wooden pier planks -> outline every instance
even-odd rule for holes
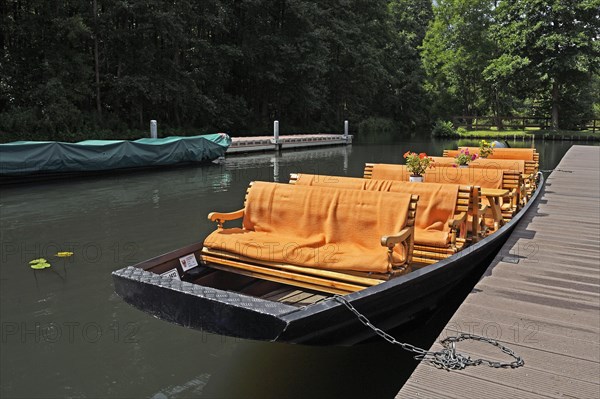
[[[275,143],[274,136],[260,136],[238,137],[232,137],[232,143],[226,153],[229,154],[265,151],[273,151],[278,149],[285,149],[300,148],[318,146],[341,145],[347,145],[352,143],[352,135],[347,136],[336,134],[299,134],[295,135],[280,135],[277,143]]]
[[[502,398],[513,397],[526,398],[557,397],[600,398],[600,147],[572,146],[548,179],[544,192],[537,205],[524,218],[474,289],[454,315],[439,338],[460,332],[472,333],[498,339],[524,358],[526,366],[516,369],[493,369],[486,366],[469,367],[462,371],[446,372],[424,363],[420,364],[395,398],[474,397]],[[459,352],[468,353],[474,358],[482,357],[504,361],[512,360],[492,347],[477,343],[462,342],[457,345]],[[442,347],[436,342],[431,349],[438,350]]]

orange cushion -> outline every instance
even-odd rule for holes
[[[390,270],[387,248],[380,245],[380,237],[397,233],[405,227],[411,194],[352,190],[322,187],[313,187],[261,182],[255,182],[248,191],[242,229],[224,229],[213,232],[205,240],[205,246],[255,258],[261,260],[334,270],[349,270],[385,273]],[[403,264],[407,256],[398,244],[393,252],[394,264]]]
[[[447,221],[453,218],[458,195],[459,186],[452,184],[426,183],[414,183],[401,181],[368,179],[332,176],[326,176],[306,174],[299,174],[296,184],[312,186],[325,186],[339,188],[378,191],[401,192],[419,195],[415,224],[415,244],[446,246],[449,241],[450,228]]]
[[[424,176],[424,181],[430,183],[440,183],[479,186],[481,187],[498,189],[502,187],[503,177],[503,171],[498,169],[474,168],[462,168],[440,167],[438,168],[428,169]],[[384,179],[408,181],[410,174],[405,165],[381,164],[375,164],[373,167],[372,179]]]

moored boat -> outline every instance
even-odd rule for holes
[[[187,327],[224,335],[260,340],[320,345],[352,345],[371,338],[375,332],[364,327],[356,317],[336,297],[337,286],[323,288],[298,286],[296,281],[287,281],[264,276],[262,269],[252,268],[244,271],[212,263],[206,253],[205,242],[200,242],[144,262],[115,271],[113,275],[116,292],[128,303],[161,319]],[[515,226],[535,201],[543,185],[543,179],[540,174],[540,181],[528,202],[508,221],[491,234],[476,241],[469,246],[443,259],[357,290],[342,294],[345,299],[379,327],[387,330],[407,324],[439,307],[456,286],[474,273],[480,273],[504,243]],[[364,277],[363,272],[353,272],[352,276]],[[226,258],[229,262],[238,258]]]
[[[124,140],[88,140],[76,143],[44,141],[22,141],[0,144],[0,181],[3,182],[66,176],[77,174],[83,175],[114,170],[125,170],[168,166],[195,163],[209,162],[223,156],[231,143],[231,138],[223,133],[186,137],[146,138],[132,141]]]

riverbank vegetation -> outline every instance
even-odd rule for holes
[[[600,131],[593,132],[586,130],[525,130],[499,130],[491,129],[489,130],[463,130],[457,133],[456,138],[481,139],[495,139],[518,140],[562,140],[585,141],[600,141]]]
[[[376,134],[393,137],[403,132],[429,134],[436,120],[450,120],[453,115],[521,115],[550,117],[552,129],[576,129],[592,117],[600,117],[600,78],[598,74],[600,51],[600,9],[598,0],[567,1],[549,0],[498,1],[486,0],[346,0],[218,1],[106,0],[51,2],[40,0],[20,1],[0,2],[0,140],[36,139],[73,141],[94,138],[134,138],[147,134],[150,119],[158,119],[160,135],[185,135],[223,131],[236,135],[259,135],[271,132],[273,119],[280,119],[282,133],[341,132],[344,120],[350,120],[352,128],[363,140],[374,139]]]

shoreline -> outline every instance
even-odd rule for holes
[[[537,130],[533,131],[513,130],[502,131],[502,132],[491,130],[474,130],[456,134],[455,139],[508,139],[519,140],[517,139],[542,140],[569,141],[600,141],[600,131],[593,133],[589,131],[545,131]]]

